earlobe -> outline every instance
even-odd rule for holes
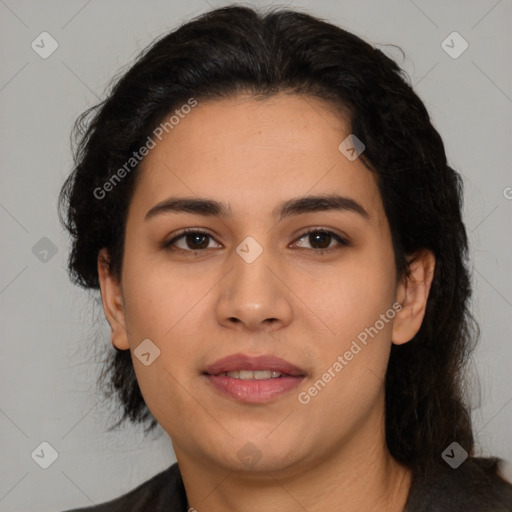
[[[103,248],[99,251],[97,262],[99,282],[100,282],[101,294],[105,316],[111,328],[111,339],[112,345],[118,349],[123,350],[129,349],[129,345],[127,337],[125,319],[123,299],[120,283],[111,273],[110,264],[110,258],[107,249]]]
[[[427,302],[434,274],[435,266],[435,256],[430,250],[422,249],[409,258],[409,273],[405,276],[398,286],[397,291],[397,301],[402,305],[402,309],[398,312],[394,320],[392,334],[392,342],[397,345],[403,344],[411,340],[417,333],[420,329],[425,314]]]

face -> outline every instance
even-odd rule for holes
[[[384,380],[391,344],[410,340],[421,324],[426,296],[396,276],[390,230],[374,176],[359,159],[349,159],[338,147],[350,132],[347,124],[329,105],[315,99],[281,93],[260,102],[246,95],[220,101],[200,102],[149,153],[140,166],[136,189],[128,213],[121,283],[109,275],[100,258],[99,269],[105,311],[112,330],[112,341],[118,348],[130,350],[138,382],[149,409],[172,440],[178,459],[188,457],[228,469],[277,471],[319,461],[338,450],[383,437]],[[179,199],[197,200],[184,208]],[[198,199],[214,202],[198,208]]]

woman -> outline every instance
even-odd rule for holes
[[[78,146],[75,167],[60,193],[65,225],[74,239],[68,268],[77,285],[100,290],[115,353],[104,375],[122,406],[123,419],[161,425],[171,438],[178,463],[122,497],[86,511],[287,510],[399,511],[512,510],[512,486],[497,474],[499,459],[475,457],[470,414],[462,395],[465,362],[474,343],[477,330],[468,309],[470,286],[466,257],[467,237],[461,218],[462,187],[459,175],[448,166],[443,144],[424,107],[393,61],[351,33],[302,13],[274,9],[263,16],[246,7],[227,7],[202,15],[151,45],[116,85],[107,99],[87,114],[95,114]]]

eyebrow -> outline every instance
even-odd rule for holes
[[[337,195],[326,195],[324,196],[309,196],[291,199],[283,203],[273,210],[272,214],[280,220],[290,216],[321,211],[340,211],[356,213],[366,220],[369,220],[369,214],[360,203],[348,197]],[[212,199],[196,198],[175,198],[171,197],[157,204],[148,211],[145,216],[146,221],[158,215],[170,213],[189,213],[207,216],[218,216],[227,217],[231,215],[231,210],[229,206],[224,203]]]

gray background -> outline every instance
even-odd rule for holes
[[[161,429],[145,439],[141,428],[130,427],[108,434],[109,405],[100,402],[94,385],[102,352],[110,346],[108,326],[92,297],[70,283],[65,271],[68,244],[55,212],[58,191],[71,166],[69,135],[73,121],[83,110],[101,100],[109,80],[157,35],[204,11],[227,3],[212,0],[162,1],[120,0],[26,1],[0,0],[1,75],[0,79],[1,153],[0,225],[3,240],[0,273],[1,342],[0,405],[0,511],[54,511],[101,502],[126,492],[174,462],[171,443]],[[511,35],[512,4],[510,0],[452,1],[395,0],[351,1],[294,1],[289,3],[342,26],[376,45],[397,44],[407,53],[404,63],[396,50],[383,48],[405,68],[446,144],[449,162],[465,176],[465,219],[470,237],[475,291],[473,308],[482,328],[481,342],[472,360],[471,389],[479,451],[512,460],[512,373],[511,314],[512,304],[511,243],[512,177],[510,171],[512,134]],[[35,463],[30,454],[45,440],[58,451],[58,459],[45,471]],[[49,32],[60,46],[48,59],[42,59],[30,46],[43,30]],[[457,60],[447,55],[440,43],[455,30],[469,43],[469,47]],[[42,237],[49,238],[58,252],[54,255],[32,250]],[[94,346],[93,339],[98,333],[105,340]]]

